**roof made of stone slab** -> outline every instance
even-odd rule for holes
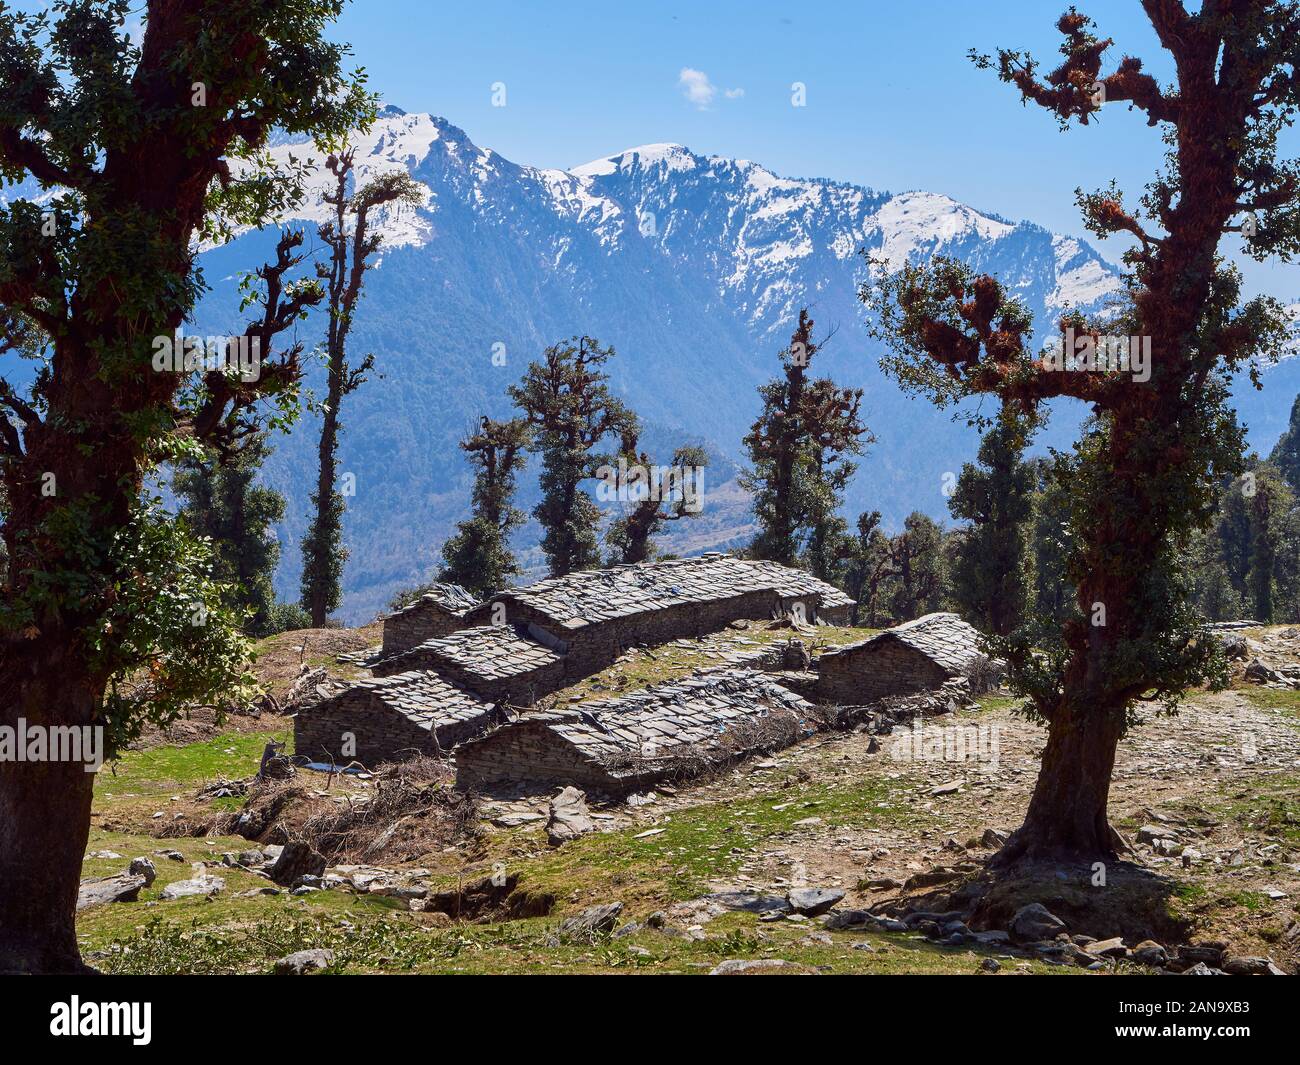
[[[389,617],[397,616],[432,604],[452,614],[462,614],[478,605],[479,601],[475,596],[460,585],[435,582],[418,598],[404,607],[387,615]]]
[[[704,745],[717,741],[737,725],[784,710],[804,718],[812,708],[810,703],[772,681],[765,673],[749,670],[726,670],[713,672],[648,688],[619,698],[593,702],[560,711],[526,714],[474,743],[484,743],[515,728],[541,726],[574,747],[581,756],[601,761],[629,755],[650,755],[647,746],[652,744],[659,752],[686,744]]]
[[[537,642],[519,635],[513,627],[487,625],[459,630],[446,636],[430,639],[410,649],[394,654],[390,661],[398,663],[407,658],[414,659],[431,652],[486,680],[507,679],[559,661],[563,656]]]
[[[489,712],[494,704],[462,689],[430,671],[410,671],[385,677],[361,681],[339,693],[339,697],[346,697],[362,691],[370,693],[391,709],[401,714],[422,728],[429,729],[449,722],[471,720]]]
[[[580,571],[500,593],[494,600],[514,600],[539,612],[562,628],[575,629],[600,622],[680,605],[724,600],[749,592],[770,590],[784,597],[817,595],[825,606],[846,606],[853,601],[837,588],[803,571],[771,562],[760,562],[714,553],[694,557],[617,566],[606,569]]]
[[[838,655],[849,655],[890,640],[896,640],[926,656],[951,675],[963,672],[985,656],[978,644],[979,632],[954,613],[940,612],[929,614],[894,627],[865,640],[824,651],[819,661]]]

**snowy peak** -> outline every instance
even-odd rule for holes
[[[577,167],[571,168],[569,172],[581,177],[598,177],[640,169],[645,170],[657,169],[668,172],[681,172],[694,170],[702,161],[682,145],[674,143],[656,143],[627,149],[617,154],[592,161]]]
[[[761,337],[787,327],[799,304],[831,289],[854,291],[865,277],[864,249],[895,267],[910,259],[949,253],[984,268],[1011,272],[1003,281],[1035,304],[1035,313],[1056,313],[1070,305],[1092,310],[1120,287],[1117,271],[1084,242],[982,212],[939,193],[915,191],[892,195],[845,182],[781,176],[753,161],[698,155],[678,143],[643,144],[566,170],[536,168],[512,162],[475,144],[466,133],[443,118],[387,108],[366,132],[353,135],[358,182],[398,168],[408,171],[426,192],[420,207],[394,209],[375,221],[388,248],[419,247],[436,242],[448,210],[512,232],[563,276],[586,270],[589,258],[628,257],[627,269],[644,270],[647,256],[659,260],[702,292],[726,303]],[[306,199],[291,219],[317,223],[329,217],[323,198],[333,180],[315,158]],[[284,163],[320,155],[310,144],[276,143],[271,150]]]

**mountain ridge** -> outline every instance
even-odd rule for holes
[[[357,495],[347,501],[345,599],[339,616],[351,623],[372,616],[397,591],[432,576],[441,543],[469,510],[470,473],[456,444],[481,414],[508,415],[507,390],[549,343],[584,331],[617,348],[609,369],[613,389],[643,417],[651,457],[660,462],[684,439],[705,443],[713,456],[701,519],[674,523],[664,547],[681,553],[738,545],[751,533],[745,497],[735,480],[742,438],[758,409],[757,386],[774,375],[800,306],[810,306],[820,334],[835,332],[815,362],[815,373],[864,390],[863,417],[877,436],[846,496],[846,514],[878,508],[892,529],[914,508],[946,518],[944,479],[976,455],[975,433],[925,402],[907,397],[881,373],[858,288],[870,275],[864,250],[897,266],[905,259],[950,254],[999,277],[1031,310],[1040,335],[1068,305],[1094,312],[1121,287],[1119,272],[1082,238],[978,210],[940,192],[890,193],[838,180],[783,177],[752,160],[700,155],[677,143],[642,144],[563,170],[512,162],[442,117],[390,108],[354,144],[358,180],[404,168],[425,192],[420,206],[382,212],[377,224],[385,239],[356,312],[351,351],[375,353],[379,375],[350,397],[343,410],[338,468],[355,476]],[[318,420],[308,413],[288,437],[276,438],[264,479],[288,498],[276,592],[296,599]],[[240,331],[238,278],[270,257],[278,231],[273,225],[203,251],[199,260],[210,289],[195,309],[194,329],[207,335]],[[1271,395],[1239,394],[1254,446],[1266,450],[1283,428],[1300,380],[1291,360],[1265,377]],[[307,228],[309,250],[326,211],[319,197],[333,177],[320,167],[309,181],[306,199],[279,222]],[[1063,447],[1073,439],[1081,411],[1058,407],[1038,444]],[[281,161],[324,154],[298,138],[273,138],[269,151]],[[515,540],[531,568],[541,563],[531,522]],[[297,329],[310,349],[325,332],[319,310]],[[521,476],[521,506],[537,501],[534,470]],[[323,368],[309,359],[308,386],[320,394]]]

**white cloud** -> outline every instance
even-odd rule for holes
[[[691,103],[702,109],[707,107],[713,100],[716,94],[716,88],[704,72],[686,67],[679,72],[679,86],[686,97]]]
[[[707,109],[716,98],[719,90],[711,81],[705,72],[685,66],[679,73],[679,87],[687,100],[701,110]],[[732,88],[721,90],[725,99],[738,99],[744,96],[744,88]]]

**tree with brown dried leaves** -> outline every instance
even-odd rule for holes
[[[1117,853],[1106,810],[1116,748],[1143,704],[1175,706],[1186,688],[1221,677],[1221,661],[1192,607],[1176,553],[1208,518],[1217,482],[1239,469],[1242,433],[1226,403],[1231,376],[1282,345],[1290,324],[1277,300],[1240,300],[1240,277],[1219,255],[1224,235],[1240,232],[1247,254],[1290,261],[1300,248],[1300,163],[1278,158],[1277,135],[1300,111],[1300,4],[1270,0],[1207,0],[1194,15],[1178,0],[1144,0],[1142,5],[1177,72],[1173,85],[1162,86],[1128,55],[1103,76],[1112,42],[1094,34],[1092,20],[1072,9],[1059,21],[1064,62],[1045,76],[1034,59],[1013,50],[974,58],[1067,125],[1088,125],[1123,102],[1162,130],[1170,149],[1165,169],[1148,185],[1139,210],[1127,208],[1116,187],[1078,196],[1088,227],[1100,236],[1130,232],[1128,296],[1111,317],[1065,316],[1055,351],[1033,352],[1030,317],[997,280],[945,259],[878,276],[862,295],[879,314],[879,332],[892,346],[885,365],[907,388],[927,394],[941,405],[987,393],[1030,413],[1047,400],[1065,396],[1087,403],[1092,415],[1068,462],[1072,538],[1067,569],[1077,591],[1076,609],[1061,626],[1040,618],[997,645],[1009,661],[1011,678],[1048,726],[1041,769],[1024,822],[995,861],[1002,867],[1021,860],[1107,860]],[[1093,358],[1116,335],[1150,340],[1152,359],[1147,381],[1119,358]]]

